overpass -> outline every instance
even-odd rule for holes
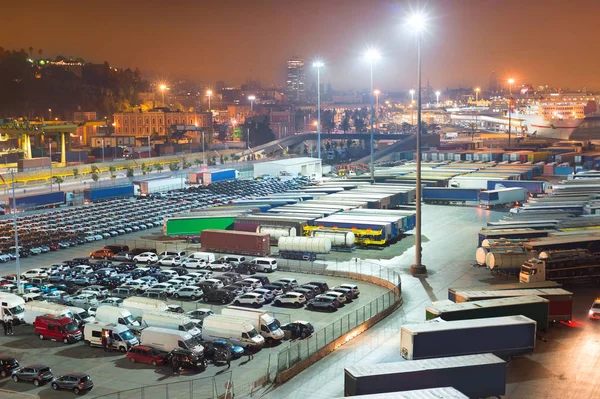
[[[41,135],[47,136],[51,135],[55,136],[57,142],[61,142],[61,163],[66,163],[66,148],[69,141],[69,135],[77,130],[78,124],[73,122],[39,121],[28,121],[24,122],[18,121],[9,121],[11,122],[2,121],[0,124],[0,141],[6,141],[10,139],[15,139],[20,140],[19,144],[24,154],[24,158],[28,159],[32,157],[31,144],[31,137],[33,136],[34,140],[39,139]]]
[[[505,132],[508,131],[509,122],[512,127],[516,132],[523,133],[527,130],[527,121],[519,118],[497,117],[487,115],[471,114],[450,114],[451,121],[472,123],[476,123],[478,129],[483,125],[484,129],[488,130]]]

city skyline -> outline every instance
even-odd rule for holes
[[[310,0],[300,4],[263,0],[253,2],[223,1],[181,1],[165,4],[154,0],[122,3],[110,0],[95,5],[69,1],[54,4],[35,0],[26,4],[8,5],[0,29],[4,48],[41,48],[48,57],[59,55],[81,57],[91,62],[109,61],[115,67],[132,68],[139,67],[149,80],[189,79],[212,86],[217,79],[236,86],[250,78],[262,81],[266,87],[286,87],[286,61],[295,55],[305,61],[307,87],[315,80],[316,73],[310,66],[315,58],[322,58],[326,64],[321,73],[321,81],[340,89],[368,87],[368,64],[364,59],[364,51],[373,45],[381,51],[382,58],[375,67],[375,86],[389,91],[405,90],[416,85],[415,57],[416,49],[414,39],[405,26],[406,15],[417,6],[407,2],[393,3],[376,0],[368,3],[331,0],[326,3]],[[600,3],[592,0],[581,0],[566,16],[559,13],[559,0],[521,2],[506,0],[500,9],[493,0],[440,1],[428,3],[425,9],[430,18],[428,31],[423,40],[423,74],[436,89],[463,86],[487,86],[491,71],[496,71],[500,86],[510,75],[519,83],[547,84],[562,87],[599,89],[600,83],[594,69],[594,55],[588,51],[595,43],[594,37],[586,31],[600,7]],[[45,24],[35,24],[43,18]]]

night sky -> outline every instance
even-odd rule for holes
[[[368,87],[368,66],[363,57],[366,47],[377,46],[384,56],[375,68],[375,86],[384,90],[403,90],[416,86],[416,44],[405,24],[406,16],[417,3],[370,0],[107,0],[100,1],[31,0],[4,2],[0,16],[0,47],[20,49],[43,48],[44,56],[53,57],[57,55],[80,57],[93,62],[109,61],[114,67],[140,67],[147,78],[172,80],[179,76],[212,85],[217,79],[238,85],[248,79],[258,79],[266,86],[282,86],[285,81],[285,60],[296,54],[308,61],[320,55],[328,65],[322,73],[322,81],[338,89]],[[501,81],[513,75],[519,83],[527,83],[600,89],[598,74],[598,17],[600,10],[600,0],[579,0],[572,2],[560,0],[438,0],[422,3],[430,16],[430,27],[423,40],[423,84],[429,79],[434,89],[462,86],[488,85],[490,73],[494,69]],[[306,73],[312,79],[312,69]]]

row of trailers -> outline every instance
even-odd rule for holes
[[[480,231],[476,256],[477,263],[488,267],[494,272],[509,274],[518,274],[521,282],[530,282],[553,281],[562,283],[584,281],[600,281],[600,214],[595,214],[594,209],[600,205],[600,176],[566,180],[554,185],[552,194],[546,197],[533,199],[521,207],[513,209],[509,215],[496,222],[488,222],[487,226]]]

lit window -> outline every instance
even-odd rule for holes
[[[145,118],[145,124],[148,124],[149,122],[149,118]]]
[[[156,124],[156,119],[154,116],[152,119],[152,124]]]
[[[163,127],[161,126],[159,126],[159,132],[162,133],[163,129]]]
[[[146,133],[149,133],[149,128],[147,125],[146,129]]]

